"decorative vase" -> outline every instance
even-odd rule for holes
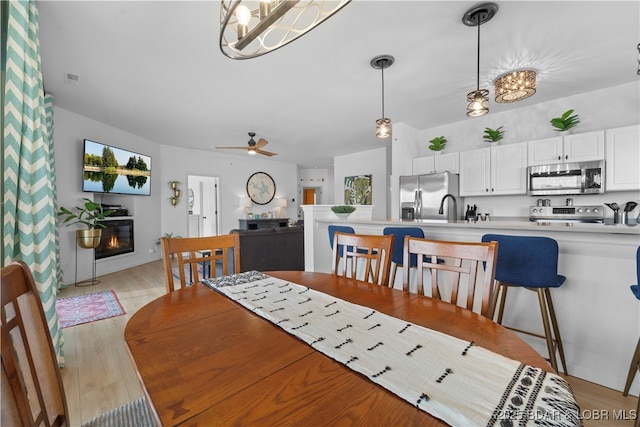
[[[77,243],[81,248],[90,249],[96,248],[100,243],[102,231],[101,229],[84,229],[80,230],[76,230],[76,235]]]

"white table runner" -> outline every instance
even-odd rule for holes
[[[508,358],[454,337],[380,313],[373,309],[348,302],[303,286],[272,277],[254,271],[202,281],[209,286],[300,339],[331,358],[360,373],[424,411],[454,426],[571,426],[582,425],[577,404],[570,386],[562,377]]]

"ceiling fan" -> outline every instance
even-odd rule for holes
[[[267,156],[273,156],[278,154],[276,153],[267,151],[260,149],[269,143],[268,141],[260,137],[257,142],[254,140],[255,132],[249,132],[250,140],[247,142],[248,146],[246,147],[214,147],[217,149],[240,149],[247,150],[249,154],[254,154],[258,153]]]

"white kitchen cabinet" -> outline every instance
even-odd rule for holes
[[[606,191],[611,191],[640,190],[640,125],[630,126],[606,130],[605,174],[606,178],[605,183],[605,187]]]
[[[574,162],[600,160],[604,159],[605,136],[604,131],[589,132],[552,137],[528,142],[528,166],[562,163],[565,162]]]
[[[527,143],[518,143],[516,144],[499,145],[483,149],[460,152],[460,196],[503,195],[526,194]]]
[[[459,173],[459,155],[458,151],[453,153],[444,153],[436,154],[433,156],[420,157],[413,160],[413,175],[425,174],[448,171],[452,173]]]

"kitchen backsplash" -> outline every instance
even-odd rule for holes
[[[492,218],[507,217],[519,217],[528,218],[529,214],[529,207],[535,205],[538,197],[523,195],[515,196],[497,196],[465,197],[462,201],[465,207],[468,205],[477,205],[477,213],[482,214],[489,213]],[[594,205],[604,205],[604,218],[613,218],[613,211],[603,204],[608,203],[615,202],[622,207],[628,201],[636,201],[639,205],[628,216],[635,218],[640,215],[640,192],[628,191],[623,192],[610,192],[599,195],[579,195],[557,196],[545,196],[544,199],[551,199],[551,206],[566,206],[566,198],[573,198],[573,206]]]

